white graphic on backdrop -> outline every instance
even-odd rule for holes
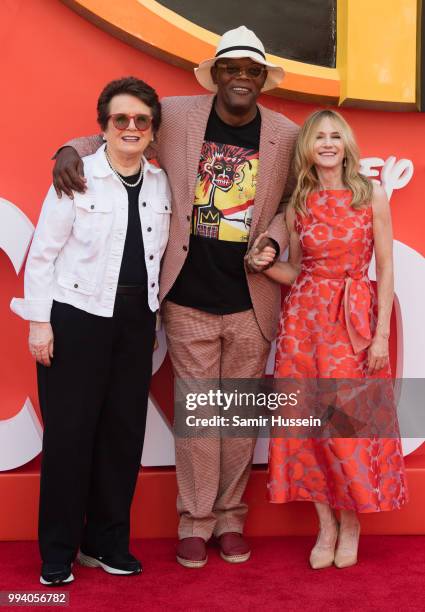
[[[421,348],[425,345],[425,329],[422,324],[421,302],[412,296],[412,286],[416,294],[425,295],[425,262],[421,254],[396,240],[394,246],[396,307],[398,346],[398,351],[397,378],[425,378],[425,363],[420,357]],[[31,403],[28,398],[22,411],[11,419],[0,421],[0,472],[25,464],[41,451],[41,429]],[[9,202],[0,198],[0,246],[10,258],[18,275],[22,266],[33,232],[33,226],[21,210]],[[170,425],[151,396],[149,399],[145,446],[141,464],[149,466],[174,465],[174,444]],[[394,191],[404,188],[412,178],[414,171],[413,163],[406,159],[397,160],[395,156],[391,156],[386,160],[376,157],[365,158],[361,160],[361,172],[374,180],[380,179],[390,200]],[[164,331],[158,333],[159,347],[154,353],[153,366],[154,373],[162,366],[167,350]],[[263,438],[258,441],[254,459],[254,463],[267,463],[268,440]],[[403,440],[404,453],[408,454],[420,446],[425,440],[421,438]],[[400,414],[408,412],[409,404],[407,391],[402,389],[400,397]],[[273,345],[268,362],[267,372],[272,374],[275,348]],[[2,433],[7,431],[9,435],[9,447],[2,442]],[[372,280],[375,276],[373,262],[370,271]],[[408,283],[408,278],[415,278],[415,284]],[[15,448],[15,455],[11,455],[11,447]],[[18,447],[22,449],[22,454],[16,451]],[[23,419],[24,410],[27,418]]]
[[[42,444],[42,429],[30,399],[27,397],[25,402],[20,411],[12,418],[0,420],[0,471],[13,469],[30,461],[41,452]],[[31,240],[35,228],[30,221],[20,209],[5,199],[0,198],[0,248],[6,253],[13,265],[18,276],[24,262]]]
[[[27,463],[36,457],[42,451],[42,441],[43,431],[39,420],[30,399],[27,397],[23,406],[19,412],[11,418],[0,420],[0,472],[13,469]]]
[[[24,262],[32,237],[34,230],[34,226],[22,210],[7,200],[0,198],[0,248],[4,251],[11,261],[14,267],[16,274],[18,275]]]
[[[406,186],[410,181],[414,172],[414,167],[412,161],[405,159],[401,159],[397,161],[395,156],[391,156],[386,160],[376,157],[362,158],[360,165],[360,170],[362,174],[377,182],[381,182],[387,194],[390,201],[394,190],[400,189]],[[376,177],[380,177],[380,181],[378,181]]]
[[[425,327],[423,323],[423,299],[418,299],[414,296],[425,296],[425,258],[418,252],[395,239],[394,244],[394,268],[395,308],[398,340],[397,347],[397,356],[396,377],[401,387],[397,389],[398,401],[398,413],[401,431],[420,431],[423,435],[423,420],[425,416],[423,408],[418,412],[417,400],[414,385],[409,385],[407,379],[425,379],[425,361],[421,353],[425,344]],[[403,450],[405,455],[411,453],[423,443],[425,438],[403,438]],[[376,281],[375,260],[373,259],[369,272],[370,278]]]
[[[153,397],[149,394],[146,428],[146,432],[141,464],[145,466],[166,466],[175,464],[174,445],[174,440],[171,427],[163,413],[160,406],[158,406]],[[163,327],[157,334],[158,346],[153,355],[153,375],[157,372],[161,366],[165,358],[167,351],[166,339]]]

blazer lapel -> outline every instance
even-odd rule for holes
[[[276,157],[278,149],[277,142],[277,138],[273,115],[263,106],[259,105],[259,109],[261,114],[261,128],[259,154],[259,167],[255,198],[254,203],[254,208],[249,243],[252,244],[255,231],[263,207],[267,201],[268,192],[273,181],[273,170],[275,166]]]
[[[194,202],[196,182],[197,178],[201,151],[208,119],[212,108],[214,97],[206,95],[199,98],[193,108],[191,109],[187,118],[187,141],[186,145],[187,157],[188,198],[188,204],[192,207]]]

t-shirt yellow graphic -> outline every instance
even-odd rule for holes
[[[224,241],[239,242],[247,242],[249,237],[255,195],[258,170],[258,151],[230,145],[205,141],[202,148],[196,187],[191,230],[193,235]]]

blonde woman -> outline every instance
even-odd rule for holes
[[[323,110],[314,113],[308,118],[299,135],[295,159],[298,182],[287,210],[287,223],[290,236],[290,255],[288,263],[279,262],[264,273],[277,282],[292,285],[283,307],[278,337],[275,376],[281,378],[357,378],[389,376],[389,336],[393,291],[392,236],[390,209],[384,189],[359,174],[359,154],[351,129],[341,115],[331,110]],[[310,556],[310,564],[315,569],[335,565],[341,568],[356,564],[360,528],[357,513],[399,509],[406,501],[407,493],[400,438],[375,438],[272,439],[270,447],[269,496],[271,502],[314,501],[320,524],[319,536]],[[376,302],[367,274],[374,249],[376,260],[378,297]],[[340,523],[336,519],[335,510],[340,512]]]

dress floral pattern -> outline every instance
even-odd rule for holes
[[[284,302],[280,322],[277,344],[275,378],[365,378],[367,374],[367,351],[376,325],[377,315],[376,298],[367,274],[373,251],[373,219],[371,206],[354,209],[351,205],[351,192],[347,190],[328,190],[313,193],[307,200],[307,215],[296,215],[295,228],[300,237],[303,256],[301,272]],[[368,512],[398,509],[407,501],[407,487],[400,438],[327,438],[318,439],[272,438],[270,443],[268,488],[270,501],[279,503],[304,500],[326,503],[334,508]],[[376,374],[380,377],[390,377],[389,367]]]

